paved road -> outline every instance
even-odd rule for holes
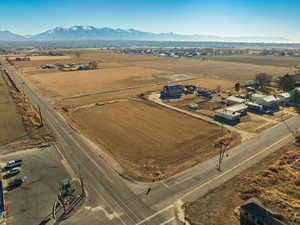
[[[175,212],[176,202],[187,201],[191,201],[206,193],[210,190],[220,185],[278,149],[290,140],[289,133],[285,124],[281,123],[248,140],[240,145],[230,150],[229,155],[222,164],[223,172],[216,170],[217,157],[209,160],[183,172],[167,180],[154,184],[150,184],[152,190],[149,195],[145,195],[145,191],[149,186],[149,184],[137,183],[132,183],[121,178],[97,153],[94,148],[87,143],[72,129],[68,125],[64,119],[62,118],[26,85],[14,71],[13,69],[6,66],[9,70],[9,74],[19,88],[23,89],[30,100],[35,106],[39,105],[44,116],[59,138],[61,145],[61,152],[72,168],[76,173],[78,170],[78,165],[80,165],[80,172],[84,177],[88,192],[88,202],[93,208],[85,208],[80,211],[78,215],[70,219],[66,224],[82,224],[83,221],[88,221],[90,225],[103,224],[143,225],[141,224],[166,225],[175,224],[174,210]],[[300,117],[298,115],[286,121],[292,129],[300,127]],[[0,57],[0,62],[5,60]]]

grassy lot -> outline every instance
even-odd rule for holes
[[[284,216],[286,224],[291,225],[300,224],[300,212],[299,207],[300,203],[299,199],[300,193],[299,183],[300,157],[300,148],[292,144],[285,146],[265,159],[229,181],[192,203],[186,203],[186,214],[187,218],[191,223],[191,225],[239,225],[240,221],[238,216],[233,212],[248,199],[252,197],[256,197],[260,199],[264,205],[273,210],[278,212]]]
[[[280,67],[291,67],[300,66],[300,57],[295,57],[265,56],[258,56],[243,55],[239,56],[222,56],[204,57],[210,60],[216,61],[233,62],[243,63],[259,65],[277,66]]]
[[[22,176],[28,176],[28,179],[19,187],[5,194],[5,197],[8,209],[7,222],[8,225],[25,225],[40,224],[43,219],[50,213],[54,202],[57,196],[58,190],[57,181],[70,177],[61,163],[59,154],[52,148],[49,149],[39,150],[21,152],[8,156],[3,156],[0,160],[4,163],[10,160],[19,159],[23,159],[22,172],[14,177],[10,178],[9,181]]]
[[[9,90],[4,80],[3,79],[2,74],[0,74],[0,145],[3,144],[7,143],[23,135],[25,131],[22,121],[21,116],[14,101],[10,95]]]

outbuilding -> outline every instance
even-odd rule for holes
[[[287,92],[279,94],[278,93],[277,97],[279,101],[285,103],[289,101],[291,99],[292,95],[291,93]]]
[[[246,102],[246,101],[245,99],[234,96],[231,96],[226,99],[227,105],[240,104],[242,104]]]
[[[265,207],[257,198],[253,197],[254,198],[251,198],[243,204],[240,208],[241,224],[263,225],[284,225],[284,223],[279,219],[283,216]]]
[[[263,111],[263,106],[252,102],[246,102],[247,107],[248,105],[248,109],[249,111],[253,111],[257,113],[262,113]]]
[[[247,105],[243,104],[238,104],[236,105],[235,105],[225,108],[227,111],[230,111],[234,113],[238,113],[242,116],[247,114],[247,107],[248,109]]]
[[[225,109],[218,109],[220,110],[216,110],[215,117],[215,119],[224,119],[230,121],[239,121],[239,120],[241,116],[241,114],[237,112],[230,111]]]
[[[165,85],[161,93],[161,98],[180,98],[184,91],[184,88],[186,88],[182,85]]]
[[[255,102],[255,103],[263,106],[269,108],[275,107],[278,100],[277,98],[276,98],[272,95],[268,96],[259,94],[253,94],[251,97],[252,101]]]

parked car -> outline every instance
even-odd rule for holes
[[[16,186],[21,184],[24,183],[27,178],[27,176],[22,176],[22,177],[14,179],[14,180],[8,183],[8,186]]]
[[[19,173],[21,172],[21,168],[19,167],[15,167],[17,168],[14,168],[8,171],[3,177],[5,179],[6,179],[10,177],[14,176]]]
[[[12,169],[16,167],[20,167],[23,161],[22,159],[18,160],[15,160],[7,162],[5,166],[3,168],[4,172],[5,171]]]

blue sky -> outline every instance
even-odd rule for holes
[[[287,37],[300,41],[300,0],[294,0],[188,0],[132,0],[128,1],[122,0],[112,0],[108,1],[96,0],[52,0],[48,1],[26,0],[0,0],[0,30],[9,30],[21,34],[30,34],[42,32],[57,26],[68,27],[74,25],[90,25],[98,27],[127,28],[133,28],[145,31],[156,32],[173,32],[187,34],[207,34],[223,36],[274,36]]]

